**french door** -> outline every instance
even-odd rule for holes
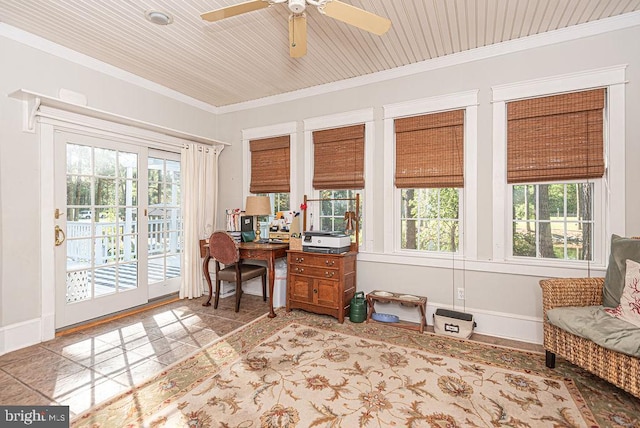
[[[179,162],[161,155],[151,157],[148,148],[94,136],[57,132],[55,136],[55,180],[56,228],[55,251],[56,329],[130,308],[147,302],[150,298],[176,291],[179,287],[182,244],[179,181]]]
[[[147,217],[148,245],[147,257],[149,294],[150,299],[178,291],[180,286],[181,274],[183,231],[181,204],[181,175],[180,154],[151,150],[148,155],[147,170],[148,183],[147,188],[148,213]]]

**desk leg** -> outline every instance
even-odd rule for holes
[[[204,303],[203,302],[202,306],[211,306],[210,302],[212,297],[212,282],[209,273],[209,262],[211,259],[211,257],[208,250],[207,249],[207,253],[204,258],[203,265],[203,273],[208,284],[209,292],[209,296],[208,300]]]
[[[274,311],[273,302],[273,298],[275,278],[275,257],[272,251],[268,260],[267,259],[268,275],[269,301],[270,311],[268,317],[271,318],[277,317]]]

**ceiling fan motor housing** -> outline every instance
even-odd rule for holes
[[[306,0],[289,0],[288,3],[288,7],[292,13],[296,14],[300,14],[301,13],[305,10],[306,6]]]

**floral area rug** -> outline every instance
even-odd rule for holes
[[[333,318],[296,311],[280,311],[274,320],[264,317],[234,332],[154,377],[135,389],[94,408],[72,421],[73,427],[104,427],[146,426],[153,427],[389,427],[537,427],[640,426],[640,401],[584,373],[570,373],[562,369],[580,370],[560,360],[555,371],[544,368],[544,355],[403,330],[380,324],[339,324]]]

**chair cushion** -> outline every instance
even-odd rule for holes
[[[603,306],[615,308],[620,302],[620,298],[623,292],[625,285],[626,262],[627,258],[640,263],[640,239],[624,238],[614,234],[611,239],[611,252],[605,278],[603,293]]]
[[[241,276],[243,282],[250,279],[264,275],[266,275],[267,271],[265,267],[263,266],[247,264],[241,264]],[[218,272],[218,279],[229,282],[236,282],[236,275],[235,264],[226,266]]]
[[[589,340],[605,348],[635,357],[640,358],[640,328],[628,322],[611,316],[605,312],[603,306],[588,306],[586,307],[559,307],[547,311],[547,318],[550,323],[568,332]]]

